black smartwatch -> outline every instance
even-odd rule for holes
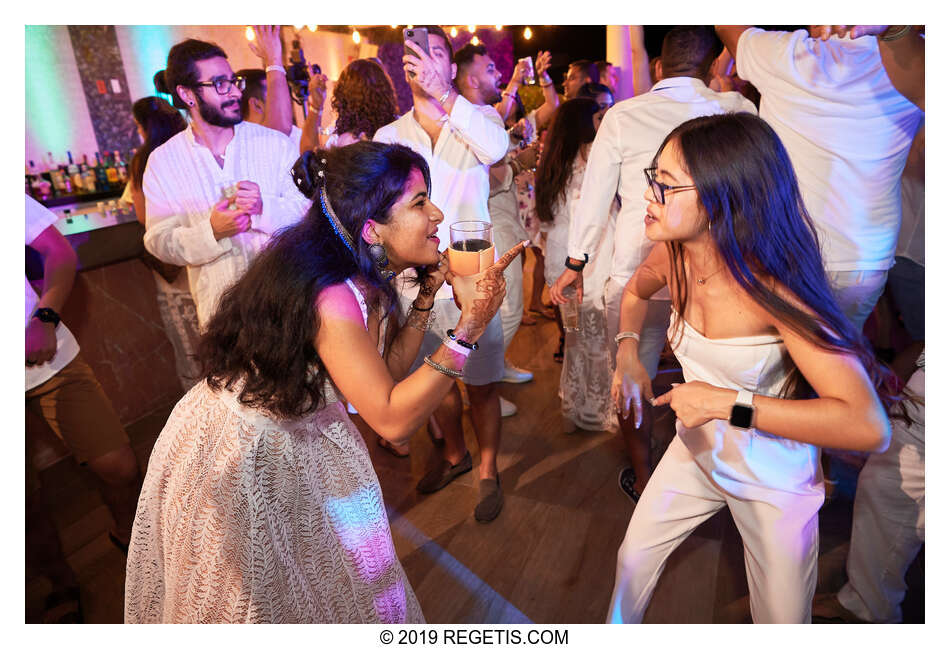
[[[55,328],[60,322],[61,318],[53,309],[44,307],[44,308],[37,308],[32,317],[38,319],[42,322],[47,323],[52,323]]]
[[[736,400],[732,408],[729,420],[730,424],[738,428],[747,429],[751,428],[754,414],[753,397],[753,393],[746,390],[739,390]]]
[[[570,256],[567,257],[565,261],[565,266],[569,269],[578,272],[582,271],[587,263],[589,258],[587,253],[585,253],[583,261],[576,263],[572,262]]]

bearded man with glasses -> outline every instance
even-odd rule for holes
[[[242,120],[240,100],[245,84],[244,78],[234,74],[223,50],[215,44],[190,38],[171,47],[160,90],[172,96],[175,107],[187,110],[191,125],[154,150],[149,157],[143,180],[146,203],[145,247],[162,261],[187,267],[190,289],[196,305],[199,324],[202,328],[214,312],[220,295],[245,272],[246,268],[276,230],[298,221],[310,205],[293,183],[290,170],[298,156],[298,149],[284,133]],[[284,77],[284,68],[276,63],[267,67],[267,75]]]

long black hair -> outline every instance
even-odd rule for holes
[[[292,171],[299,189],[314,203],[300,222],[278,232],[250,265],[246,272],[223,296],[201,339],[199,353],[204,377],[213,389],[231,388],[244,380],[238,399],[244,404],[261,409],[278,418],[298,418],[322,406],[327,373],[313,345],[319,325],[315,308],[316,299],[325,288],[355,277],[371,289],[369,305],[392,310],[397,302],[394,290],[375,266],[360,233],[366,220],[388,223],[392,206],[404,193],[413,168],[420,170],[430,188],[428,165],[421,156],[405,146],[362,141],[348,146],[302,154]],[[344,233],[338,233],[321,203],[323,189]],[[353,251],[344,240],[347,234],[352,242]]]
[[[734,113],[693,118],[672,130],[656,152],[653,167],[667,143],[675,143],[681,162],[692,178],[709,222],[710,233],[733,278],[752,298],[803,338],[823,349],[854,354],[864,366],[886,410],[898,400],[891,372],[877,361],[862,334],[843,313],[833,294],[823,268],[817,231],[806,210],[791,161],[779,137],[765,121],[751,113]],[[675,322],[681,333],[688,293],[682,243],[667,242],[671,263],[670,286],[677,314]],[[792,365],[782,394],[803,398],[815,394],[798,369]],[[763,279],[779,281],[803,304],[815,312],[809,313],[771,289]]]
[[[535,202],[537,215],[540,221],[551,222],[554,218],[553,211],[558,202],[564,200],[567,185],[571,177],[575,158],[583,145],[593,141],[596,133],[594,125],[594,116],[601,108],[592,98],[580,97],[565,102],[557,108],[546,136],[544,151],[539,162],[535,181],[536,193]]]
[[[142,182],[147,161],[152,151],[176,134],[188,127],[184,117],[163,98],[149,95],[138,100],[132,105],[132,113],[135,120],[142,128],[145,135],[144,143],[135,153],[130,163],[130,177],[133,188],[138,189],[142,188]]]

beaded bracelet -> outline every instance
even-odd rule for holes
[[[453,370],[449,368],[445,367],[433,360],[432,361],[431,355],[428,355],[423,358],[425,363],[439,372],[447,376],[457,379],[461,379],[463,375],[463,372],[458,370]]]
[[[416,306],[414,302],[410,305],[411,310],[412,309],[421,312],[426,312],[431,311],[434,307],[434,302],[430,307],[426,308],[420,308]]]
[[[468,357],[472,350],[468,348],[463,346],[455,340],[449,339],[443,340],[443,345],[449,349],[453,351],[466,357]]]
[[[265,73],[268,73],[272,71],[280,72],[286,75],[286,69],[281,65],[270,65],[265,68]]]
[[[472,343],[458,339],[455,334],[453,329],[447,329],[447,335],[451,340],[456,342],[460,345],[474,351],[474,350],[478,350],[478,342]]]

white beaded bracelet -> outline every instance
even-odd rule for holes
[[[630,338],[640,341],[640,335],[637,333],[628,331],[618,333],[615,337],[615,343],[619,344],[622,340]]]
[[[449,338],[447,338],[443,341],[443,345],[449,349],[466,357],[468,357],[472,350],[461,345],[457,342]]]
[[[270,73],[268,72],[275,71],[280,72],[286,75],[286,69],[281,65],[270,65],[265,68],[265,73]]]

